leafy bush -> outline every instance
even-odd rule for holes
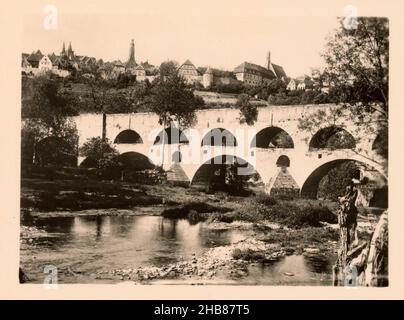
[[[114,171],[119,165],[117,158],[119,154],[117,150],[113,147],[107,139],[103,139],[100,137],[94,137],[87,140],[79,150],[79,154],[87,159],[91,159],[96,168],[99,175],[101,176],[108,173],[108,171]]]
[[[191,202],[186,204],[179,207],[166,209],[162,213],[162,217],[172,218],[176,218],[183,219],[191,217],[192,220],[197,220],[202,221],[207,219],[209,217],[206,215],[202,215],[205,213],[210,213],[215,212],[224,213],[230,211],[230,209],[225,207],[216,207],[212,205],[208,204],[204,202]]]
[[[293,201],[280,201],[270,205],[265,205],[256,201],[244,207],[233,215],[234,220],[240,220],[252,222],[259,222],[264,220],[280,224],[289,227],[294,228],[309,227],[307,226],[317,227],[321,226],[321,222],[336,223],[337,219],[336,215],[327,207],[310,201],[295,200]]]
[[[275,199],[269,195],[265,193],[260,193],[256,195],[255,200],[257,203],[265,205],[274,205],[277,203],[276,199]]]
[[[257,120],[258,114],[258,110],[256,105],[251,104],[249,95],[245,94],[241,94],[238,98],[236,104],[240,111],[240,122],[242,123],[246,123],[249,125],[253,125]]]

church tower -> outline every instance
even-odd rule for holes
[[[74,52],[71,45],[71,42],[69,42],[68,50],[67,51],[67,55],[69,60],[74,60],[75,58]]]
[[[64,56],[66,55],[65,43],[63,40],[63,44],[61,54],[59,55]]]
[[[271,53],[272,52],[268,51],[267,58],[267,69],[270,70],[271,68]]]
[[[134,68],[138,65],[137,64],[135,60],[135,48],[134,41],[132,38],[130,45],[129,59],[126,64],[126,68]]]

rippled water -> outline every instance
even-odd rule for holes
[[[21,252],[21,266],[32,282],[42,282],[45,276],[42,269],[47,265],[55,265],[58,269],[59,282],[78,282],[82,283],[94,282],[92,275],[97,271],[113,269],[132,268],[148,265],[159,266],[190,258],[194,254],[198,255],[209,248],[234,243],[248,236],[247,231],[233,230],[213,230],[205,227],[203,223],[192,225],[186,220],[176,220],[168,219],[158,216],[105,216],[98,217],[50,218],[24,221],[22,225],[35,226],[43,231],[39,237],[34,237],[30,245],[22,245]],[[300,256],[290,256],[270,265],[258,265],[250,267],[249,276],[239,283],[270,284],[299,284],[324,285],[330,282],[331,267],[329,258],[320,259],[316,258],[312,261],[306,257]]]

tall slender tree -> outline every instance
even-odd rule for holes
[[[195,110],[204,103],[201,98],[194,96],[192,90],[188,88],[184,79],[175,72],[167,77],[163,78],[162,77],[156,82],[151,90],[148,103],[151,111],[155,112],[159,117],[159,124],[163,126],[163,146],[162,161],[164,164],[164,151],[166,140],[165,129],[174,122],[177,123],[180,128],[186,128],[190,126],[195,122],[196,118]]]
[[[327,123],[334,123],[337,117],[342,124],[346,120],[357,122],[358,127],[366,127],[370,133],[378,134],[380,141],[384,141],[385,148],[378,152],[386,159],[382,162],[387,169],[387,143],[389,104],[388,94],[389,72],[389,31],[388,20],[384,18],[371,18],[359,17],[355,28],[346,28],[342,19],[340,26],[329,39],[326,48],[324,55],[326,66],[324,73],[324,80],[329,83],[330,95],[340,106],[329,113],[322,111],[300,120],[299,129],[311,130]],[[388,239],[387,210],[381,217],[372,237],[374,239],[369,243],[362,243],[345,254],[343,260],[339,259],[335,267],[337,279],[347,279],[345,270],[340,270],[342,266],[347,266],[351,271],[355,270],[356,281],[368,285],[386,285],[385,279],[387,268],[387,251]],[[350,248],[355,245],[347,234],[341,233],[341,247],[339,251],[343,252],[343,246]],[[349,224],[356,226],[356,215]],[[340,229],[345,228],[346,224],[340,221]],[[362,152],[360,149],[354,152]],[[343,206],[339,212],[343,212]]]

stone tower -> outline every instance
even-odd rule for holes
[[[128,60],[126,66],[128,68],[132,68],[136,67],[135,54],[135,48],[134,41],[132,38],[130,45],[129,59]]]
[[[211,68],[209,66],[203,75],[203,84],[204,88],[206,88],[210,87],[213,83],[213,72]]]
[[[267,69],[270,70],[271,68],[271,53],[272,52],[268,51],[267,58]]]

